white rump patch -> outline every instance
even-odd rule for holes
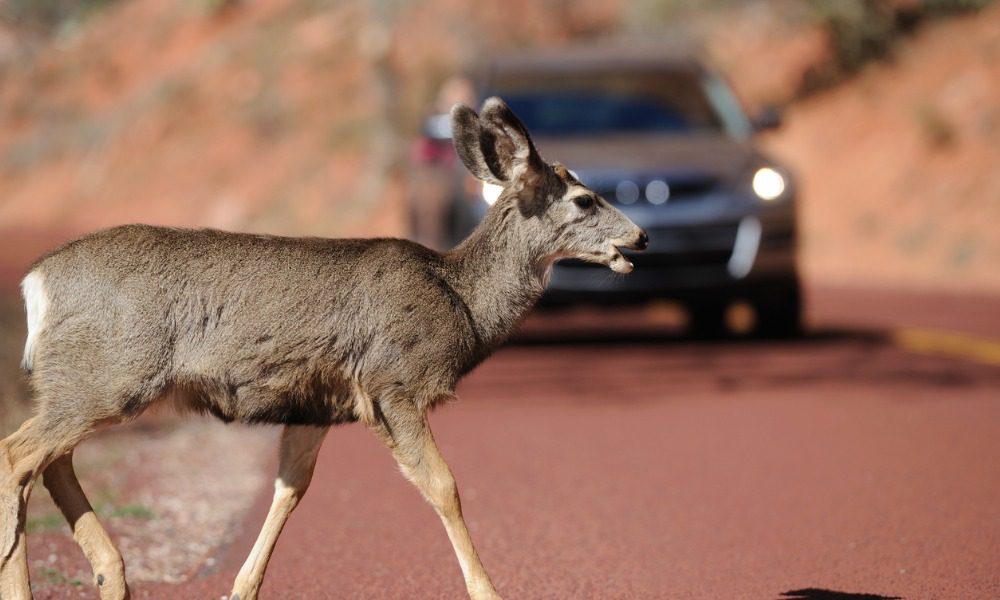
[[[27,337],[21,367],[30,372],[33,368],[34,354],[37,344],[38,337],[43,327],[48,307],[48,301],[42,274],[37,271],[33,271],[26,276],[21,284],[22,292],[25,304],[27,317]]]

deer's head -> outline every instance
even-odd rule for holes
[[[452,110],[453,138],[457,153],[470,172],[481,181],[502,187],[502,191],[492,210],[516,210],[516,216],[546,259],[570,257],[606,265],[616,272],[629,273],[634,266],[620,253],[622,248],[643,250],[649,242],[646,233],[623,214],[583,184],[562,164],[545,162],[536,150],[525,127],[501,99],[494,97],[486,100],[479,114],[467,106],[457,104]]]

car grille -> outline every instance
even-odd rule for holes
[[[699,199],[714,189],[717,183],[716,178],[706,175],[692,175],[694,176],[648,177],[595,182],[592,189],[611,203],[621,205],[650,204],[654,205],[695,200]]]

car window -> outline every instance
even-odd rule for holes
[[[645,133],[663,133],[682,134],[700,132],[729,132],[731,124],[723,120],[716,105],[718,98],[710,98],[706,92],[706,83],[701,74],[693,72],[648,71],[638,72],[617,71],[604,73],[575,73],[545,76],[508,74],[497,78],[488,93],[500,95],[535,135],[580,136]]]
[[[637,132],[650,131],[687,132],[697,127],[695,121],[679,107],[669,105],[652,98],[646,98],[619,93],[588,90],[575,91],[531,92],[505,95],[505,100],[512,109],[526,124],[529,130],[542,135],[582,135],[618,132]]]

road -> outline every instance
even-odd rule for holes
[[[530,341],[502,350],[460,385],[460,400],[433,413],[432,426],[459,483],[467,519],[487,568],[505,598],[611,598],[876,600],[880,598],[1000,599],[1000,364],[961,348],[1000,337],[1000,312],[994,299],[967,300],[825,290],[811,294],[813,332],[803,340],[698,342],[665,335],[598,336],[575,344]],[[397,471],[386,451],[361,427],[333,429],[323,448],[312,487],[285,529],[268,572],[262,598],[462,598],[464,593],[459,569],[438,518]],[[269,501],[265,490],[252,509],[236,542],[219,550],[215,566],[183,586],[137,584],[138,598],[218,598],[225,593],[262,520]],[[931,342],[915,351],[900,342],[907,331],[929,332]],[[936,332],[959,333],[959,343],[934,344]],[[969,333],[981,339],[962,346]]]

